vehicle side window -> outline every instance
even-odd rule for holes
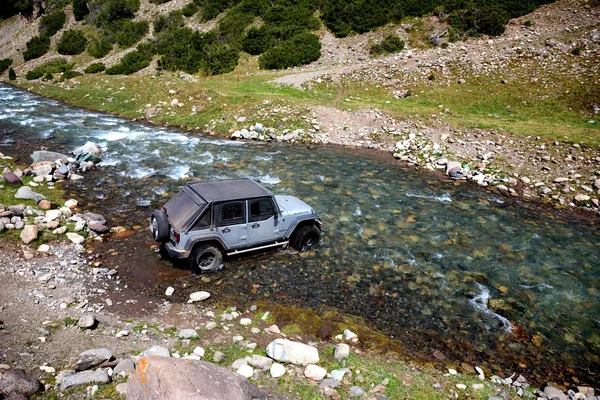
[[[209,208],[196,223],[192,229],[193,230],[200,230],[209,228],[211,224],[211,212],[210,208]]]
[[[245,222],[245,209],[244,202],[240,201],[225,203],[219,206],[219,226],[225,226],[232,225],[241,224]]]
[[[249,200],[249,220],[250,222],[266,220],[273,216],[275,214],[275,210],[274,205],[272,199],[268,198],[262,198],[264,199]]]

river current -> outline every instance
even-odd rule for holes
[[[218,288],[204,285],[202,289],[253,300],[267,298],[317,309],[323,306],[361,317],[380,330],[399,339],[409,352],[427,358],[440,352],[451,360],[463,360],[540,376],[569,379],[574,376],[587,383],[597,383],[600,366],[600,236],[595,225],[576,216],[498,196],[468,184],[456,185],[435,174],[418,172],[382,154],[327,146],[308,146],[229,141],[171,128],[154,126],[72,107],[0,84],[0,151],[30,164],[29,152],[41,148],[66,153],[90,140],[101,147],[103,161],[96,172],[88,173],[80,187],[73,188],[92,211],[103,213],[113,225],[146,225],[151,209],[159,207],[189,179],[252,178],[275,193],[295,195],[314,207],[325,223],[322,244],[315,252],[300,256],[284,250],[231,259],[216,276],[227,283]],[[165,261],[154,265],[137,266],[160,274],[174,267]],[[144,229],[128,240],[149,241],[151,235]],[[185,272],[190,282],[199,281],[189,271]]]

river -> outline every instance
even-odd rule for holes
[[[249,302],[264,300],[317,309],[324,307],[364,318],[368,324],[397,339],[408,354],[435,361],[436,349],[450,360],[460,360],[539,377],[570,380],[574,375],[583,382],[597,383],[600,366],[600,236],[594,224],[571,214],[499,196],[469,184],[456,184],[436,174],[419,172],[381,153],[331,147],[230,141],[172,128],[153,126],[101,113],[74,108],[6,85],[0,85],[0,151],[30,164],[29,152],[42,148],[66,153],[89,140],[101,146],[103,161],[97,171],[87,174],[83,183],[69,188],[88,209],[106,215],[112,225],[146,226],[152,208],[159,207],[189,179],[252,178],[277,194],[291,194],[304,200],[318,212],[325,223],[322,244],[315,252],[301,255],[282,250],[227,260],[224,269],[212,275],[210,283],[157,257],[150,247],[151,235],[144,229],[112,246],[119,246],[127,252],[129,277],[130,286],[160,297],[167,285],[184,283],[188,291],[197,288]]]

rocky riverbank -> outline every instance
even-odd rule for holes
[[[120,292],[132,309],[150,301],[126,289],[120,281],[119,271],[102,268],[102,255],[84,250],[81,246],[64,241],[50,243],[46,252],[17,249],[3,241],[0,245],[1,306],[0,391],[7,399],[62,397],[68,399],[89,398],[166,398],[176,392],[182,398],[200,388],[205,392],[217,391],[213,398],[217,399],[224,382],[237,382],[226,386],[231,399],[284,398],[352,398],[375,399],[461,397],[496,400],[513,398],[564,399],[596,399],[592,387],[574,387],[566,394],[551,385],[537,391],[529,386],[526,377],[511,375],[498,377],[477,366],[460,365],[441,372],[417,366],[388,354],[373,357],[368,351],[369,345],[351,331],[335,332],[325,341],[304,336],[301,332],[285,332],[273,323],[270,311],[254,306],[244,309],[223,305],[207,292],[191,292],[187,304],[169,301],[174,292],[189,292],[185,287],[167,287],[163,298],[150,300],[157,303],[150,320],[133,318],[106,296],[110,292]],[[194,385],[180,380],[183,375],[196,377]]]

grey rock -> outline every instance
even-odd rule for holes
[[[262,369],[264,370],[269,368],[273,362],[273,360],[267,357],[259,355],[253,355],[250,357],[248,357],[248,364],[255,368]]]
[[[152,356],[170,357],[170,354],[169,350],[159,345],[152,345],[141,353],[140,355],[141,357]]]
[[[553,400],[568,400],[568,396],[558,389],[554,387],[550,386],[546,386],[544,389],[544,393],[548,399]]]
[[[22,181],[16,174],[11,171],[5,171],[3,175],[5,181],[13,185],[22,185]]]
[[[121,360],[114,369],[114,374],[117,375],[123,373],[127,375],[130,375],[135,369],[135,365],[134,361],[130,358],[126,358],[128,359]]]
[[[248,365],[248,360],[247,362],[246,358],[238,358],[240,359],[236,359],[231,365],[231,369],[236,370],[245,365]]]
[[[78,357],[76,361],[73,369],[77,371],[81,371],[86,370],[93,367],[101,364],[106,361],[110,360],[112,357],[112,352],[105,348],[99,348],[83,351]]]
[[[95,213],[94,213],[89,212],[82,215],[81,216],[83,219],[89,222],[97,222],[101,224],[105,225],[107,221],[106,220],[102,215]]]
[[[224,361],[226,357],[225,354],[219,351],[216,351],[213,356],[213,362],[218,363],[222,362]]]
[[[20,234],[20,237],[22,241],[26,244],[30,243],[38,238],[39,230],[38,226],[36,225],[25,225],[22,230]]]
[[[589,205],[591,199],[590,196],[582,194],[577,194],[574,199],[574,204],[578,206],[585,206]]]
[[[364,395],[365,393],[364,389],[358,386],[352,386],[350,389],[350,393],[351,397],[360,397]]]
[[[179,332],[178,337],[186,339],[195,338],[199,337],[198,336],[197,331],[196,333],[195,329],[184,329]]]
[[[31,154],[31,158],[33,159],[33,163],[50,162],[55,162],[59,160],[64,162],[68,162],[68,156],[57,152],[45,151],[36,151]]]
[[[94,371],[84,371],[65,376],[62,381],[60,385],[60,390],[66,390],[73,387],[77,386],[86,385],[92,383],[108,383],[110,379],[107,373],[103,369],[99,369]]]
[[[96,320],[94,315],[92,314],[86,314],[82,316],[81,316],[77,324],[80,328],[84,329],[88,329],[92,328],[96,324]]]
[[[24,371],[20,369],[10,369],[2,374],[0,377],[0,394],[9,395],[13,393],[25,395],[30,395],[41,390],[41,384],[34,378],[30,376]]]
[[[103,234],[109,232],[110,230],[107,226],[98,222],[93,221],[88,224],[88,227],[90,230],[100,234]]]
[[[348,344],[343,343],[340,343],[335,346],[334,354],[334,358],[338,360],[344,359],[349,357],[350,348]]]
[[[93,143],[88,141],[84,145],[79,147],[75,149],[72,153],[76,155],[83,152],[91,154],[97,156],[99,156],[101,153],[100,149]]]
[[[319,354],[317,349],[299,342],[295,342],[285,339],[277,339],[268,344],[266,351],[267,355],[277,361],[290,363],[300,365],[317,364],[319,361]]]
[[[34,200],[37,204],[40,201],[45,199],[45,196],[44,196],[33,191],[30,187],[26,186],[21,186],[18,190],[14,197],[18,199]]]
[[[319,384],[319,388],[322,389],[327,388],[325,387],[335,388],[339,386],[340,384],[341,383],[336,380],[331,378],[326,378],[328,379],[323,379]]]
[[[200,399],[205,400],[250,400],[265,397],[262,393],[242,376],[226,369],[205,361],[185,360],[181,359],[154,357],[145,357],[140,362],[134,373],[128,380],[127,400],[156,400],[168,398],[182,400]]]

